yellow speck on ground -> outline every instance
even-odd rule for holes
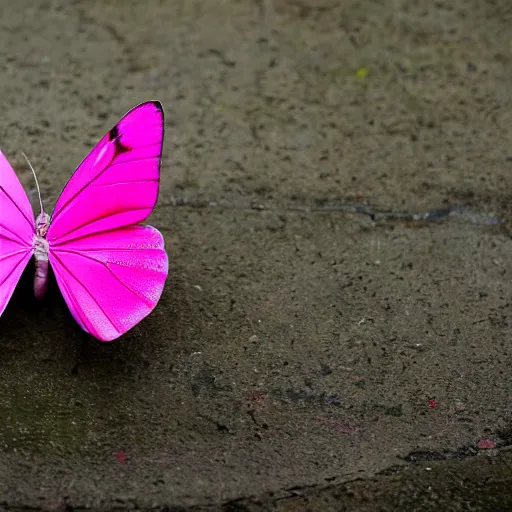
[[[369,69],[365,67],[359,67],[356,71],[356,77],[360,79],[364,79],[364,78],[368,77],[369,73]]]

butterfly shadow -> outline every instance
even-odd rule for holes
[[[42,301],[35,299],[33,289],[34,265],[32,261],[24,271],[8,306],[0,319],[0,348],[4,354],[0,360],[0,366],[11,358],[16,358],[18,362],[38,362],[58,365],[58,371],[82,379],[94,378],[96,382],[104,380],[108,382],[114,379],[122,380],[139,376],[156,362],[165,363],[175,360],[182,351],[189,352],[194,350],[194,343],[189,340],[196,319],[190,303],[186,296],[188,289],[176,274],[169,278],[159,303],[153,312],[139,324],[120,338],[111,342],[102,342],[82,330],[72,316],[57,285],[54,275],[50,272],[47,293]]]
[[[5,362],[7,354],[22,354],[36,350],[47,342],[45,335],[54,313],[62,309],[63,299],[59,305],[58,298],[54,296],[54,283],[50,283],[46,300],[49,299],[49,303],[37,301],[34,296],[33,283],[35,267],[34,262],[30,261],[23,273],[5,310],[0,319],[0,345],[5,355],[1,359]]]

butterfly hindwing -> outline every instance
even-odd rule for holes
[[[162,292],[168,269],[168,262],[161,233],[149,226],[134,225],[109,232],[95,234],[78,239],[55,250],[50,250],[50,259],[58,284],[73,315],[82,328],[104,342],[114,339],[130,329],[152,311],[159,299]]]

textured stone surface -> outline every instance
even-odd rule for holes
[[[374,493],[394,506],[396,480],[374,474],[419,460],[458,459],[477,454],[479,440],[496,441],[498,451],[511,443],[511,241],[509,232],[512,140],[511,9],[508,2],[313,1],[269,0],[74,2],[21,0],[1,10],[0,144],[35,202],[34,183],[20,152],[25,151],[38,173],[46,205],[52,205],[68,177],[93,144],[135,103],[158,98],[166,110],[166,136],[160,202],[149,222],[165,233],[172,273],[156,312],[116,343],[101,344],[85,336],[71,318],[54,282],[44,303],[33,300],[29,267],[0,323],[0,501],[7,507],[92,508],[230,505],[260,507],[257,499],[321,492],[309,505],[323,510],[348,497],[343,482],[364,478],[345,505],[355,507]],[[479,464],[453,461],[454,468],[463,463],[477,476]],[[421,487],[423,472],[414,470],[412,482]],[[445,486],[447,469],[434,473]],[[296,500],[278,506],[309,506]]]

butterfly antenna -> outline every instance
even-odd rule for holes
[[[27,162],[32,172],[35,179],[39,200],[41,211],[41,213],[44,213],[42,201],[41,197],[40,188],[35,171],[27,157],[23,151],[22,154]]]

